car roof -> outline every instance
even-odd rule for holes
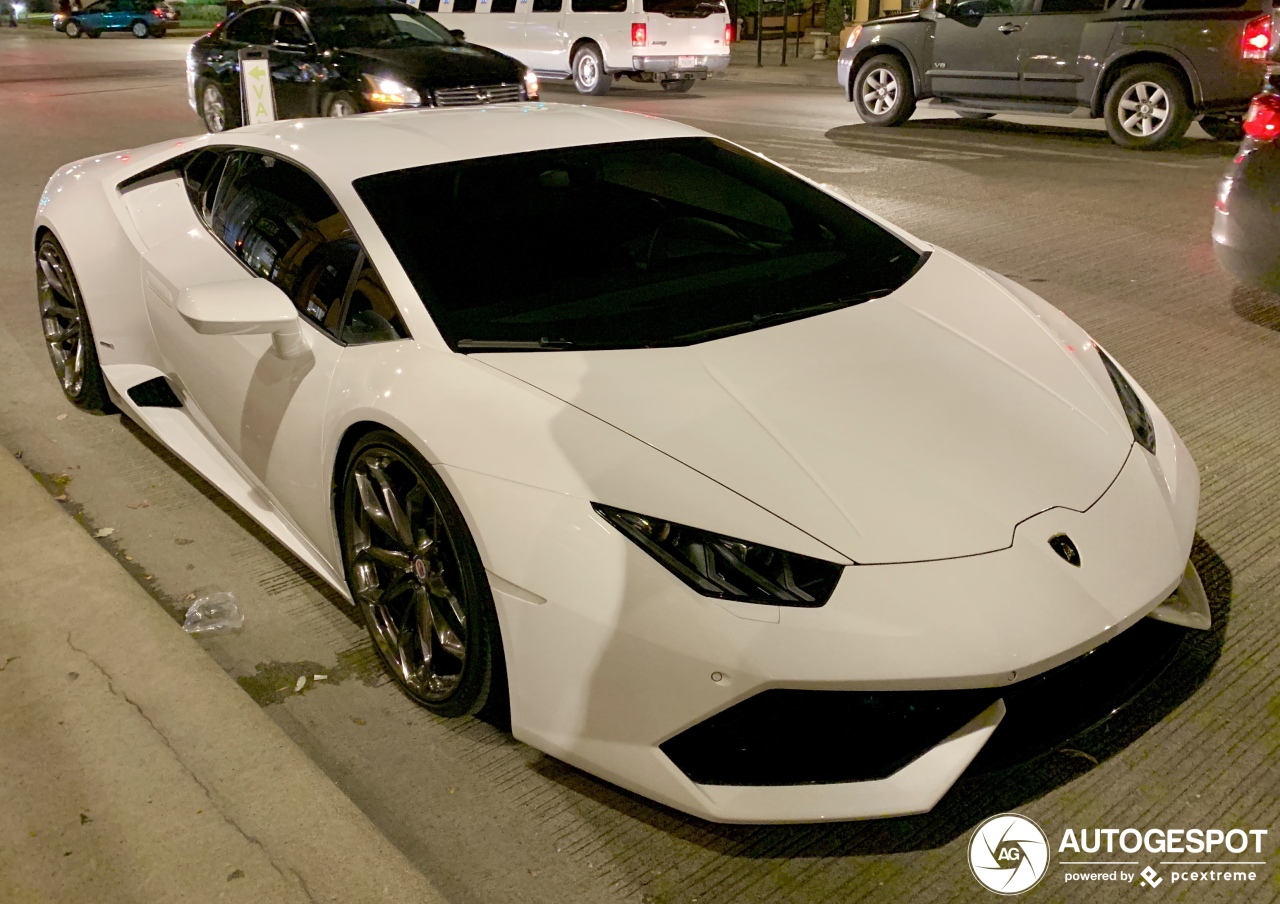
[[[289,120],[242,127],[215,136],[209,146],[229,145],[255,147],[298,162],[327,181],[349,181],[372,174],[440,163],[564,147],[680,137],[708,137],[702,130],[647,115],[587,106],[530,102],[450,109],[427,109],[362,115],[353,117]]]

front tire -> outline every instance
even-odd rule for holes
[[[695,80],[690,78],[684,79],[668,79],[661,82],[662,89],[666,92],[675,93],[687,93],[693,88]]]
[[[145,21],[139,20],[133,23],[130,29],[135,38],[142,39],[149,37],[150,33],[150,29]]]
[[[42,328],[53,367],[65,394],[72,403],[88,411],[107,412],[113,409],[98,358],[92,330],[75,275],[60,243],[50,234],[41,239],[37,252],[37,286]]]
[[[81,26],[76,21],[72,20],[73,21],[68,21],[64,27],[64,32],[68,38],[75,39],[79,38],[83,32]]]
[[[229,102],[224,89],[217,83],[208,78],[202,78],[197,82],[196,89],[200,115],[208,132],[216,134],[238,126],[240,117],[238,105]]]
[[[908,120],[915,111],[916,101],[909,71],[900,57],[888,54],[881,54],[868,59],[859,70],[852,84],[851,94],[859,116],[865,122],[871,125],[892,127],[900,125]]]
[[[1123,71],[1108,90],[1104,106],[1104,118],[1108,134],[1116,145],[1130,149],[1153,150],[1166,146],[1184,135],[1191,123],[1191,112],[1185,89],[1179,76],[1172,68],[1158,64],[1141,64]]]
[[[342,91],[331,94],[323,101],[323,116],[338,118],[357,115],[361,112],[359,102],[354,95],[349,92]]]
[[[573,57],[572,67],[574,84],[580,95],[599,96],[606,94],[612,86],[613,79],[611,74],[606,70],[600,49],[594,43],[581,46]]]
[[[506,689],[497,619],[486,573],[464,517],[437,472],[405,441],[389,431],[375,431],[362,438],[351,452],[342,477],[339,518],[346,577],[354,600],[360,609],[376,650],[393,679],[410,698],[439,715],[454,717],[478,712]]]

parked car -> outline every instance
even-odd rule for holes
[[[723,0],[509,0],[421,0],[420,8],[435,15],[448,27],[463,28],[476,41],[518,58],[544,78],[571,79],[580,94],[599,95],[608,92],[617,78],[659,83],[665,91],[687,92],[697,81],[728,68],[733,29]]]
[[[1214,137],[1238,141],[1240,118],[1257,86],[1271,33],[1270,0],[930,0],[918,12],[875,21],[854,30],[839,57],[838,81],[866,123],[896,127],[910,118],[919,100],[929,97],[967,118],[982,119],[1002,112],[1069,113],[1082,108],[1105,120],[1108,135],[1120,146],[1152,150],[1180,138],[1198,114],[1203,128]]]
[[[107,31],[130,31],[136,38],[163,37],[169,20],[163,5],[146,0],[98,0],[84,8],[54,17],[54,28],[72,38],[78,38],[83,34],[95,39]]]
[[[652,799],[710,820],[753,823],[834,820],[925,812],[940,800],[1005,720],[1103,718],[1161,673],[1186,631],[1213,627],[1210,607],[1191,555],[1201,480],[1186,445],[1146,392],[1079,326],[1025,287],[893,227],[841,196],[689,125],[594,106],[507,104],[276,124],[95,156],[60,167],[44,189],[30,239],[44,339],[60,388],[81,408],[117,406],[232,500],[353,604],[388,672],[409,697],[438,715],[507,714],[515,738]],[[549,235],[526,260],[511,242]]]
[[[252,46],[268,49],[277,118],[353,115],[366,112],[427,106],[454,106],[534,100],[538,97],[538,77],[518,61],[493,50],[467,43],[462,31],[451,32],[429,16],[397,0],[318,0],[304,4],[291,1],[258,3],[234,14],[192,45],[187,62],[189,102],[213,133],[241,124],[239,51]]]
[[[1220,185],[1216,201],[1212,236],[1216,255],[1221,265],[1240,282],[1280,294],[1280,72],[1268,72],[1263,91],[1254,97],[1243,121],[1244,139]]]
[[[177,23],[181,17],[181,11],[175,6],[165,0],[159,0],[154,5],[156,10],[160,11],[167,23],[172,24]]]

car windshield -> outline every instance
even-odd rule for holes
[[[714,138],[687,138],[587,146],[477,159],[390,172],[359,179],[354,184],[446,339],[456,351],[647,347],[691,344],[855,304],[890,293],[915,273],[923,254],[835,198],[754,155]]]
[[[320,45],[325,47],[344,48],[364,48],[385,46],[427,44],[436,45],[457,43],[445,28],[429,16],[407,7],[393,10],[381,6],[365,8],[313,9],[310,14],[310,24]]]

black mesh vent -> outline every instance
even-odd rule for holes
[[[1009,712],[972,768],[981,771],[1000,769],[1029,758],[1110,717],[1155,680],[1176,655],[1185,630],[1146,618],[1111,641],[1049,672],[1006,687],[965,690],[870,692],[779,689],[766,690],[692,727],[662,744],[661,749],[694,783],[713,785],[773,786],[851,782],[881,779],[897,772],[975,717],[995,700],[1003,697]]]
[[[136,385],[128,390],[128,394],[131,400],[140,407],[182,408],[182,403],[173,391],[166,378],[160,376]]]

